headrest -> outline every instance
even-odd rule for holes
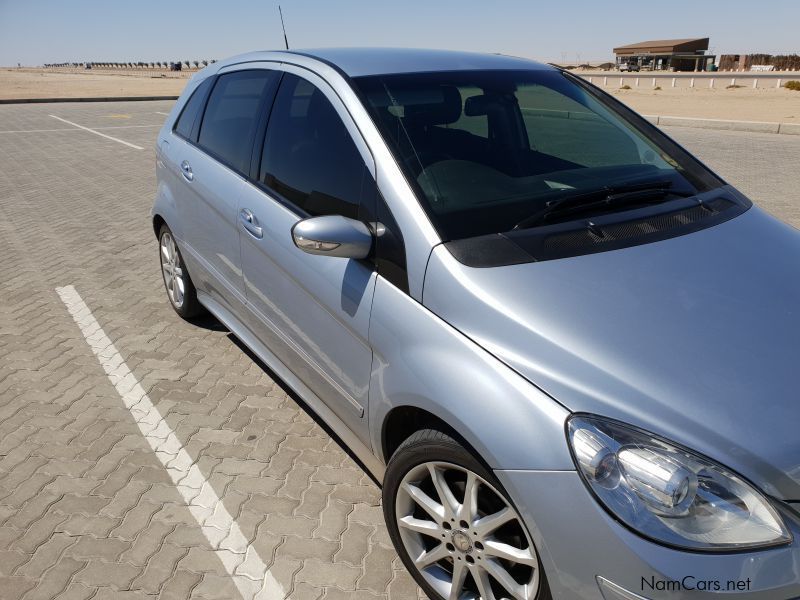
[[[502,94],[492,93],[473,96],[467,98],[464,103],[464,114],[467,116],[481,116],[486,115],[493,111],[506,110],[517,102],[514,94]]]
[[[399,102],[403,107],[403,114],[404,120],[407,124],[422,125],[438,125],[454,123],[460,118],[462,111],[462,102],[460,93],[457,87],[449,85],[442,85],[431,89],[424,94],[425,98],[417,98],[407,103]]]

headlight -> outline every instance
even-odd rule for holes
[[[708,459],[635,428],[602,418],[579,415],[570,419],[568,427],[569,442],[578,470],[586,484],[613,516],[644,536],[672,546],[697,550],[733,550],[787,543],[792,539],[779,514],[764,495],[740,477]]]

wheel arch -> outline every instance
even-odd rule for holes
[[[416,432],[426,429],[435,429],[447,434],[460,443],[479,460],[485,462],[472,444],[444,419],[425,409],[414,405],[403,405],[392,408],[384,417],[381,432],[381,447],[382,455],[387,462],[401,444]]]
[[[158,213],[154,213],[152,219],[152,223],[154,231],[156,238],[158,238],[160,231],[163,226],[167,224],[165,219]]]

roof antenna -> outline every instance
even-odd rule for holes
[[[281,7],[282,6],[278,5],[281,22],[284,38],[286,50],[289,50],[288,39],[287,39],[285,27],[283,18],[282,13]]]

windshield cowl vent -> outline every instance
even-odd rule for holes
[[[611,251],[660,241],[693,233],[728,221],[747,211],[753,205],[748,199],[730,187],[711,198],[682,198],[674,201],[671,206],[660,204],[544,226],[446,242],[445,246],[458,261],[470,267],[485,268],[554,260]]]
[[[637,220],[600,225],[594,222],[580,229],[548,235],[543,241],[542,248],[545,253],[555,252],[559,254],[584,247],[600,244],[608,244],[661,233],[693,225],[709,217],[714,216],[734,205],[728,199],[718,198],[706,204],[700,204],[675,212],[657,215]]]

